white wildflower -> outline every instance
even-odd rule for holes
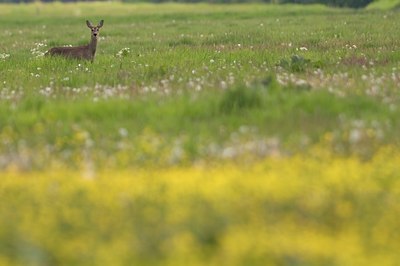
[[[0,60],[4,60],[8,58],[9,56],[10,58],[10,54],[2,53],[4,54],[0,54]]]
[[[125,128],[120,128],[119,131],[120,136],[123,137],[127,137],[128,135],[128,130]]]
[[[123,58],[121,57],[126,57],[129,53],[130,55],[130,48],[126,47],[124,48],[122,48],[116,55],[116,57]]]

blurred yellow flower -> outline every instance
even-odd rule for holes
[[[0,265],[19,265],[23,264],[42,265],[121,265],[125,264],[174,265],[282,265],[290,264],[313,265],[395,265],[400,260],[398,234],[399,230],[400,196],[400,153],[396,148],[384,147],[370,160],[362,160],[356,157],[340,157],[317,147],[307,153],[290,157],[267,158],[263,161],[240,165],[232,162],[155,169],[150,166],[140,169],[112,169],[95,172],[96,179],[83,179],[81,173],[62,169],[49,170],[42,172],[3,172],[0,188],[0,243],[4,243],[0,253]],[[81,132],[75,137],[83,140],[88,136]],[[142,139],[147,143],[158,136],[150,134],[150,140]]]

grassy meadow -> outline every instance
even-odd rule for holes
[[[399,259],[400,162],[400,40],[398,11],[332,9],[324,6],[271,5],[141,4],[104,3],[36,4],[0,6],[0,265],[365,265],[396,265]],[[95,23],[104,19],[94,63],[43,56],[52,46],[81,45],[89,42],[90,32],[85,23],[86,18]]]

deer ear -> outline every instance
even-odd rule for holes
[[[101,28],[103,26],[104,20],[101,20],[98,25],[98,28]]]
[[[93,27],[90,21],[86,20],[86,23],[89,28],[92,28]]]

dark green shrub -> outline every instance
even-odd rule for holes
[[[220,104],[220,110],[225,113],[228,113],[245,109],[258,107],[262,105],[261,95],[257,89],[253,88],[248,88],[243,85],[242,86],[238,86],[232,89],[227,90],[222,97]]]
[[[311,60],[310,60],[298,55],[293,55],[290,60],[285,59],[281,59],[277,65],[291,72],[304,72],[307,68],[311,66]]]

